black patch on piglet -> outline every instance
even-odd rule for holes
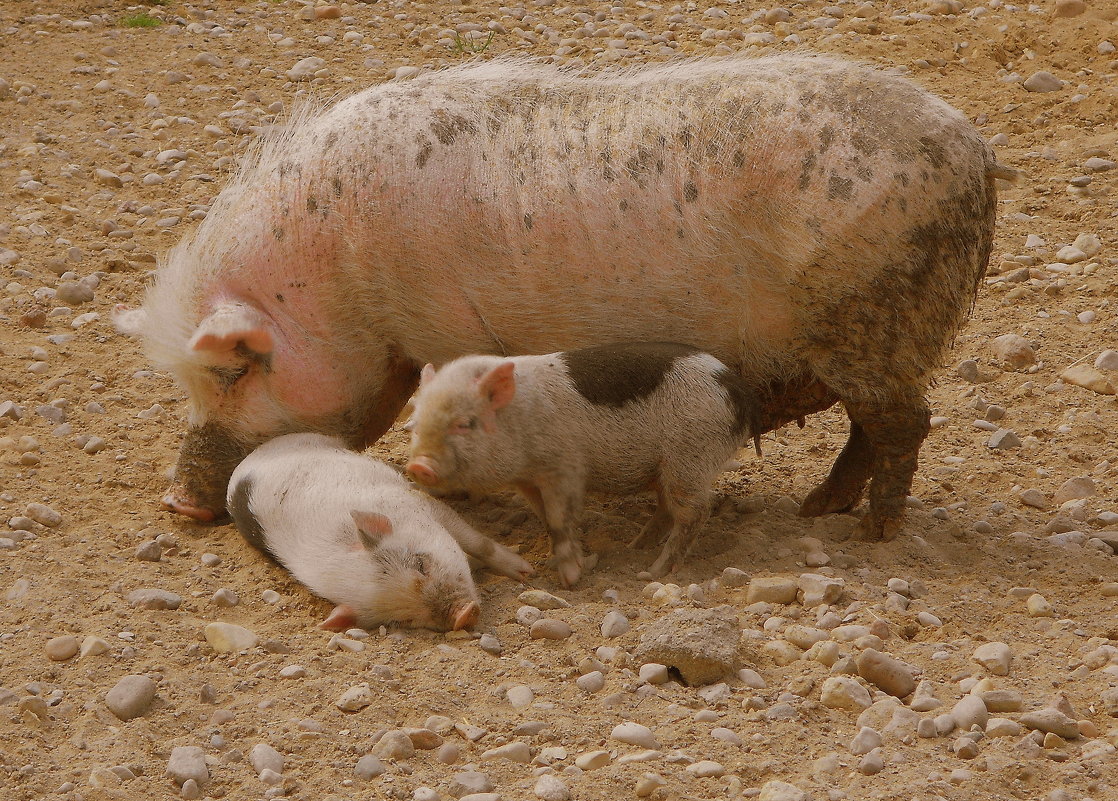
[[[274,560],[276,558],[269,547],[262,527],[250,508],[254,479],[250,473],[239,480],[233,491],[228,510],[238,530],[249,544],[261,551]]]
[[[700,352],[695,348],[682,344],[662,342],[647,342],[603,345],[561,353],[559,356],[578,392],[591,403],[619,408],[648,396],[660,386],[664,376],[672,367],[676,360]]]
[[[761,456],[760,435],[760,403],[757,393],[751,390],[738,374],[727,368],[716,371],[713,376],[726,392],[735,415],[735,433],[743,437],[748,434],[752,436],[757,454]]]

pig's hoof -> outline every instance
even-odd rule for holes
[[[815,517],[827,514],[848,512],[858,504],[862,496],[861,488],[846,491],[832,487],[828,482],[824,482],[812,490],[803,501],[798,512],[799,517]]]
[[[172,494],[167,494],[162,500],[162,504],[165,509],[172,511],[202,522],[213,522],[218,514],[213,510],[189,503]]]
[[[882,517],[870,511],[856,526],[854,532],[854,537],[860,540],[867,541],[886,542],[894,540],[902,527],[902,520],[898,517]]]
[[[560,582],[564,588],[569,589],[575,585],[580,579],[583,567],[583,560],[581,555],[574,557],[569,557],[556,560],[555,566]]]

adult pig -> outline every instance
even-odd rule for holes
[[[217,198],[204,222],[166,256],[140,310],[117,312],[120,329],[143,336],[150,359],[189,392],[189,422],[167,506],[203,520],[220,513],[231,469],[253,446],[279,433],[308,430],[338,435],[355,448],[375,440],[388,428],[417,383],[419,367],[470,353],[546,353],[620,341],[667,340],[697,346],[753,381],[762,399],[761,432],[843,401],[851,421],[850,436],[830,475],[803,502],[805,515],[850,509],[872,476],[863,536],[890,537],[899,525],[930,415],[922,393],[972,304],[991,251],[996,178],[1010,176],[962,113],[902,78],[824,56],[785,55],[693,61],[587,76],[518,61],[478,63],[378,85],[320,112],[304,111],[265,142]]]
[[[341,440],[316,434],[294,434],[273,439],[252,452],[236,468],[229,483],[227,502],[236,526],[249,542],[272,556],[313,592],[338,605],[321,626],[331,630],[393,622],[406,626],[444,630],[470,628],[479,616],[477,594],[465,553],[499,573],[522,581],[533,573],[531,566],[516,554],[478,533],[449,507],[412,488],[402,476],[384,463],[347,450]]]

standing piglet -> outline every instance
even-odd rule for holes
[[[725,464],[755,429],[758,404],[739,378],[715,357],[688,346],[670,343],[636,343],[608,345],[546,355],[509,358],[471,356],[452,361],[436,373],[431,364],[424,367],[412,419],[411,458],[405,470],[414,480],[429,487],[488,488],[516,486],[548,528],[560,580],[569,587],[579,580],[583,558],[576,534],[587,490],[623,495],[654,488],[658,499],[657,509],[633,544],[655,543],[667,532],[666,545],[649,571],[660,576],[681,562],[709,513],[709,488]]]
[[[533,573],[531,566],[516,554],[481,535],[445,505],[411,488],[401,475],[387,465],[347,450],[342,440],[317,434],[294,434],[273,439],[255,450],[234,470],[225,500],[238,529],[250,543],[272,556],[315,594],[339,604],[320,626],[330,630],[392,622],[407,626],[443,630],[468,628],[477,622],[479,610],[475,588],[464,551],[494,571],[521,581]]]

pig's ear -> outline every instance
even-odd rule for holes
[[[112,320],[117,331],[122,334],[129,336],[141,336],[147,321],[147,312],[142,308],[134,309],[122,304],[118,304],[113,308]]]
[[[226,303],[217,307],[211,314],[201,321],[189,342],[190,349],[197,351],[206,351],[219,353],[231,351],[242,345],[250,351],[263,355],[270,354],[273,349],[273,339],[264,316],[258,311],[243,303]]]
[[[507,360],[495,367],[478,379],[479,391],[488,401],[491,409],[495,411],[507,405],[513,398],[515,394],[515,366],[513,362]]]
[[[427,363],[422,369],[420,377],[420,387],[430,382],[434,377],[436,372],[434,367],[431,363]]]
[[[350,513],[357,526],[360,538],[364,547],[370,550],[374,550],[379,547],[381,539],[391,534],[393,530],[391,521],[385,516],[379,513],[355,510]]]

